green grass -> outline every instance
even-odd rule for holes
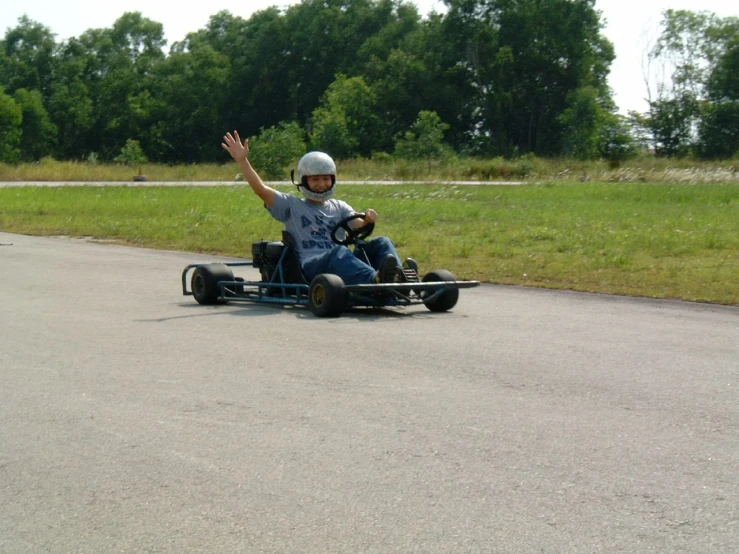
[[[339,186],[339,196],[359,211],[372,207],[380,213],[376,233],[392,237],[402,255],[416,258],[424,272],[443,267],[454,271],[458,277],[488,282],[739,305],[739,183],[671,184],[639,183],[551,182],[511,187],[419,185],[411,186]],[[0,230],[24,234],[86,236],[153,248],[250,257],[251,243],[261,238],[278,240],[282,224],[271,219],[247,185],[217,187],[20,187],[0,188]]]

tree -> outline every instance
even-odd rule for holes
[[[671,83],[661,83],[662,86],[670,87],[671,91],[679,95],[687,93],[694,97],[702,97],[709,77],[718,61],[726,53],[728,44],[734,39],[739,31],[739,19],[732,17],[721,19],[711,12],[667,9],[663,14],[661,25],[662,30],[659,38],[649,55],[667,65],[670,70]]]
[[[706,158],[731,158],[739,153],[739,101],[726,101],[721,103],[707,104],[703,107],[701,120],[699,125],[697,150],[700,155]]]
[[[693,142],[693,127],[697,110],[697,102],[691,95],[680,98],[671,98],[649,102],[649,123],[652,132],[655,151],[656,156],[675,157],[684,156],[688,153]]]
[[[651,131],[651,123],[648,115],[634,110],[630,110],[624,121],[628,129],[629,134],[635,142],[637,148],[643,151],[648,151],[653,147],[653,143]]]
[[[17,90],[21,88],[40,91],[44,96],[48,95],[49,90],[53,77],[53,57],[56,46],[53,35],[50,29],[30,19],[26,16],[21,16],[18,21],[18,26],[8,30],[4,39],[0,43],[0,49],[3,53],[0,57],[0,82],[5,86],[8,93],[12,94]]]
[[[51,96],[48,102],[48,112],[52,123],[57,130],[58,141],[57,139],[56,156],[60,159],[80,159],[95,149],[92,137],[92,131],[94,124],[94,108],[92,99],[87,88],[80,79],[75,79],[68,83],[59,82],[54,83]]]
[[[342,159],[352,158],[357,155],[370,156],[377,141],[378,120],[375,114],[376,97],[374,93],[361,77],[348,78],[340,74],[329,87],[324,96],[320,107],[313,111],[311,141],[314,148],[330,152],[332,156]]]
[[[409,33],[401,45],[402,50],[413,54],[421,63],[424,74],[409,80],[410,92],[421,90],[421,94],[415,94],[423,103],[415,106],[417,110],[407,112],[414,117],[420,110],[435,111],[443,121],[449,124],[449,129],[445,134],[446,141],[455,148],[461,150],[466,147],[477,122],[478,106],[475,101],[477,97],[475,87],[468,68],[462,62],[466,49],[465,36],[456,36],[453,28],[447,27],[447,18],[439,14],[431,14],[420,26]],[[411,120],[404,117],[402,129],[406,129]]]
[[[568,108],[568,98],[572,92],[587,86],[594,87],[602,103],[610,97],[606,80],[609,66],[614,57],[613,46],[599,33],[602,26],[599,13],[595,9],[595,0],[514,1],[508,0],[444,0],[449,8],[447,26],[451,43],[464,40],[464,50],[458,50],[459,62],[468,70],[476,91],[476,120],[470,128],[475,138],[482,137],[489,141],[488,154],[512,154],[516,152],[533,152],[541,154],[556,154],[562,151],[566,136],[559,117]]]
[[[287,8],[284,20],[285,61],[287,65],[291,93],[295,101],[295,114],[298,121],[307,121],[337,74],[357,75],[366,61],[366,56],[397,39],[398,29],[388,29],[388,33],[382,37],[388,39],[384,46],[380,46],[376,40],[380,31],[394,25],[400,18],[396,0],[304,0]],[[367,40],[373,43],[365,48]]]
[[[238,129],[246,136],[258,133],[260,129],[272,127],[283,121],[297,120],[296,92],[300,85],[294,78],[293,68],[289,67],[290,47],[288,43],[289,31],[285,26],[285,18],[276,7],[254,13],[248,20],[233,16],[227,12],[220,12],[211,18],[205,30],[190,34],[183,45],[177,45],[177,51],[188,52],[205,51],[208,46],[217,54],[218,60],[214,68],[225,69],[225,81],[217,91],[208,91],[218,107],[219,119],[226,129]],[[209,77],[208,84],[215,82],[214,76]]]
[[[720,125],[731,124],[732,118],[724,108],[714,106],[716,99],[711,99],[711,80],[713,76],[722,74],[718,68],[722,60],[730,59],[729,51],[739,32],[739,18],[721,18],[710,12],[695,12],[684,10],[666,10],[663,15],[660,37],[649,54],[649,62],[657,62],[663,71],[670,75],[670,81],[657,81],[655,93],[649,88],[649,120],[657,154],[669,156],[684,155],[694,147],[706,154],[711,148],[707,145],[717,141],[704,139],[706,134],[725,134]],[[704,137],[699,140],[697,136],[699,128]]]
[[[567,109],[559,116],[559,122],[563,126],[565,138],[563,140],[563,153],[576,158],[585,160],[598,158],[599,152],[599,139],[600,123],[603,117],[603,110],[598,103],[598,92],[592,87],[583,87],[570,94]]]
[[[709,99],[715,102],[730,101],[734,101],[739,100],[739,24],[738,24],[737,33],[727,42],[725,51],[718,57],[715,65],[712,69],[707,84],[707,92]]]
[[[243,19],[224,11],[212,16],[205,28],[191,33],[165,55],[162,25],[135,12],[126,13],[107,29],[91,29],[56,46],[50,31],[26,19],[0,43],[0,82],[11,96],[19,89],[41,93],[42,105],[34,104],[29,113],[39,114],[36,127],[40,128],[44,109],[60,138],[53,155],[65,159],[84,159],[95,151],[101,160],[114,160],[129,139],[137,141],[152,160],[167,162],[204,162],[222,159],[218,139],[226,130],[239,129],[243,136],[253,136],[291,122],[310,131],[311,142],[338,157],[369,156],[376,152],[392,152],[399,137],[402,150],[421,144],[417,135],[405,136],[423,113],[435,113],[444,126],[443,138],[456,150],[476,154],[514,155],[520,153],[598,155],[620,130],[608,117],[612,109],[606,78],[614,50],[600,33],[602,25],[594,0],[445,0],[449,11],[422,19],[415,6],[405,0],[304,0],[286,8],[270,7]],[[715,115],[714,126],[731,120]],[[720,107],[709,113],[725,114],[728,108]]]
[[[728,42],[726,50],[719,58],[709,77],[707,85],[708,101],[703,104],[701,112],[701,120],[699,128],[698,152],[703,156],[709,158],[729,158],[739,153],[739,33]]]
[[[14,99],[22,111],[22,117],[20,151],[22,161],[37,161],[43,157],[52,155],[57,143],[57,128],[51,121],[43,104],[43,100],[40,92],[35,90],[31,91],[20,89],[14,93]]]
[[[14,163],[18,161],[20,157],[21,132],[22,116],[22,109],[10,96],[5,93],[2,87],[0,87],[0,162],[10,163]]]
[[[615,105],[603,106],[594,87],[584,87],[570,94],[569,106],[561,115],[559,119],[565,135],[563,153],[582,160],[602,158],[616,164],[635,156],[638,151],[636,142],[632,135],[626,118],[615,113]]]
[[[421,59],[413,53],[400,49],[393,49],[386,60],[373,59],[367,66],[368,77],[373,93],[377,99],[376,104],[381,120],[373,150],[390,151],[393,146],[393,137],[411,126],[420,112],[428,107],[426,93],[431,87],[431,77]]]
[[[54,156],[60,159],[82,159],[98,148],[100,141],[93,136],[96,113],[95,106],[100,73],[97,69],[97,52],[88,45],[83,39],[71,38],[56,49],[54,60],[54,78],[51,83],[49,94],[45,101],[45,106],[52,122],[58,130],[58,141]]]
[[[87,30],[74,45],[81,54],[84,65],[80,70],[80,79],[89,92],[93,107],[91,134],[95,137],[95,147],[99,149],[102,159],[112,159],[132,136],[146,143],[146,135],[153,125],[152,112],[157,102],[150,93],[152,76],[155,67],[164,60],[162,48],[165,43],[161,24],[142,17],[139,12],[124,13],[116,22],[111,29]]]
[[[219,159],[222,154],[221,144],[214,138],[221,136],[231,125],[227,125],[224,113],[227,109],[227,94],[229,87],[229,59],[223,54],[218,52],[209,44],[202,41],[193,41],[187,51],[179,50],[171,52],[169,57],[152,71],[151,92],[154,102],[151,112],[152,125],[142,137],[151,155],[159,161],[196,163]]]

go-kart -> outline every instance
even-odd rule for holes
[[[209,305],[231,302],[249,302],[308,306],[313,314],[319,317],[337,317],[346,309],[357,307],[390,307],[423,304],[431,312],[446,312],[457,304],[460,289],[478,286],[480,281],[459,281],[451,272],[442,269],[433,271],[419,278],[417,266],[411,259],[403,269],[399,282],[370,284],[346,285],[338,275],[325,273],[317,275],[310,282],[304,277],[290,234],[283,230],[282,241],[271,242],[262,240],[252,243],[252,261],[190,264],[182,272],[182,295],[192,295],[199,304]],[[360,247],[373,230],[375,224],[368,224],[355,229],[350,223],[356,219],[365,218],[365,213],[358,213],[341,220],[332,231],[331,238],[335,244]],[[235,277],[232,268],[250,266],[259,269],[261,281],[247,281],[241,277]],[[190,289],[188,289],[188,275],[190,275]],[[344,238],[340,238],[339,232],[343,232]]]

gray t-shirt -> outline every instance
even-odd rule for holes
[[[312,258],[332,249],[337,245],[331,240],[331,232],[339,221],[355,213],[352,207],[343,201],[334,199],[327,200],[321,204],[315,204],[293,195],[275,191],[275,200],[272,208],[267,208],[273,218],[284,223],[286,229],[292,237],[302,265]],[[344,232],[340,231],[337,235],[338,240],[344,240]]]

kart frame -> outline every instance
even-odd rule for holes
[[[336,274],[319,274],[309,282],[303,275],[289,234],[283,231],[283,241],[268,243],[261,241],[253,244],[253,260],[212,263],[195,263],[186,266],[182,272],[182,295],[193,296],[201,304],[219,304],[237,302],[303,306],[309,307],[317,317],[335,317],[345,310],[360,307],[403,307],[420,304],[435,312],[444,312],[456,305],[459,289],[480,286],[480,281],[457,280],[453,274],[445,270],[438,270],[428,273],[421,280],[413,269],[405,269],[406,282],[346,285]],[[262,281],[247,280],[233,275],[233,268],[252,266],[260,269]],[[259,253],[265,243],[280,255],[270,263]]]

